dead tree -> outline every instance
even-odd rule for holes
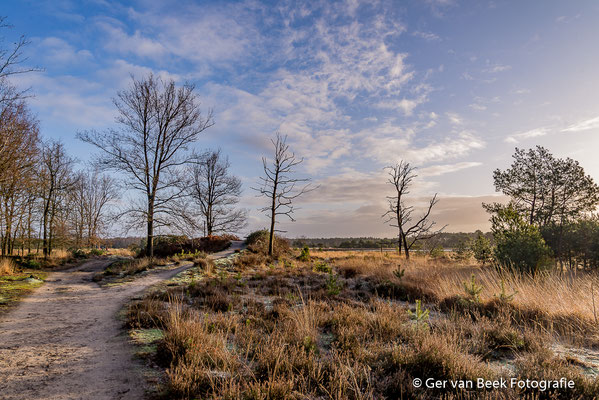
[[[277,132],[275,138],[270,140],[274,147],[274,158],[270,166],[265,156],[262,158],[263,164],[264,176],[260,177],[261,187],[252,189],[258,192],[258,197],[266,197],[269,201],[269,205],[264,207],[259,210],[267,215],[270,219],[269,242],[268,254],[272,257],[274,249],[274,244],[275,226],[277,222],[277,216],[287,216],[292,221],[296,221],[293,217],[294,208],[293,204],[294,200],[306,193],[315,189],[311,184],[302,184],[311,180],[307,179],[294,178],[292,175],[296,167],[303,162],[303,158],[298,159],[293,152],[289,151],[289,146],[286,144],[287,136],[282,136]]]
[[[437,193],[431,198],[427,207],[423,214],[417,219],[413,219],[414,206],[406,206],[404,199],[405,195],[409,194],[409,189],[413,181],[417,176],[414,172],[416,169],[406,162],[402,161],[394,166],[385,167],[389,172],[389,176],[388,183],[393,185],[395,192],[393,196],[388,196],[389,208],[387,212],[383,215],[389,225],[398,229],[398,251],[401,255],[401,251],[402,245],[407,259],[409,259],[411,249],[416,242],[432,238],[441,232],[445,226],[438,230],[434,229],[436,222],[429,219],[432,209],[438,203]]]
[[[200,160],[191,170],[192,181],[191,186],[191,197],[199,208],[199,212],[205,224],[207,236],[217,233],[238,231],[246,225],[247,211],[235,208],[242,191],[240,179],[229,174],[230,164],[227,157],[222,156],[220,150],[216,150],[203,155]]]
[[[398,253],[401,254],[403,241],[403,229],[405,222],[405,207],[403,203],[403,196],[409,193],[409,187],[412,181],[416,176],[414,173],[414,168],[404,161],[402,161],[394,166],[385,167],[389,170],[389,176],[388,183],[394,186],[395,192],[395,196],[386,196],[389,203],[389,209],[383,216],[389,225],[398,229],[397,241]]]
[[[128,178],[127,182],[129,187],[143,194],[143,201],[132,201],[133,206],[121,214],[131,216],[135,222],[143,221],[146,228],[146,255],[153,257],[153,248],[154,228],[168,225],[169,214],[176,212],[171,208],[185,193],[185,175],[183,171],[184,166],[197,161],[197,156],[190,148],[202,132],[214,124],[211,110],[205,117],[201,112],[194,85],[186,84],[178,88],[173,80],[164,81],[151,75],[139,81],[132,77],[132,83],[129,89],[119,92],[114,102],[118,112],[117,122],[120,128],[99,133],[94,131],[79,133],[78,137],[100,149],[102,154],[96,160],[100,167],[121,172]]]

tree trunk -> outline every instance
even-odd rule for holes
[[[269,256],[272,256],[274,251],[274,238],[275,220],[274,207],[273,207],[271,219],[271,223],[269,239],[269,247],[268,252]]]
[[[146,256],[153,258],[154,247],[153,242],[153,229],[154,217],[153,219],[154,211],[154,207],[153,200],[150,196],[148,199],[148,204],[147,235]]]
[[[269,240],[269,245],[268,252],[269,256],[272,256],[274,251],[274,236],[276,209],[275,201],[276,197],[273,195],[272,201],[271,212],[271,222]]]
[[[405,233],[402,232],[402,237],[403,243],[406,259],[408,259],[410,258],[409,253],[409,249],[408,247]]]
[[[47,213],[44,213],[43,220],[43,247],[43,254],[44,258],[47,258],[48,254],[48,231],[47,227],[48,219]]]
[[[269,241],[269,248],[268,252],[269,256],[273,256],[274,250],[274,232],[275,228],[276,208],[276,198],[278,182],[279,172],[277,169],[273,183],[272,199],[271,210],[271,221]]]
[[[398,234],[398,255],[401,255],[402,253],[402,239],[401,230]]]

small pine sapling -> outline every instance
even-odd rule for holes
[[[416,306],[415,311],[408,310],[408,314],[411,320],[415,322],[417,326],[428,326],[428,322],[430,315],[430,311],[427,309],[423,309],[421,304],[421,300],[416,300]]]
[[[309,248],[306,244],[302,249],[301,254],[296,258],[300,261],[304,261],[306,262],[310,261],[311,258]]]
[[[464,289],[467,295],[469,301],[473,303],[480,303],[480,294],[483,290],[482,286],[476,285],[475,274],[471,274],[471,279],[469,283],[465,281],[463,283]]]
[[[519,292],[515,291],[511,294],[507,294],[504,281],[502,278],[500,282],[501,291],[498,295],[494,295],[502,302],[505,303],[509,303],[513,301],[514,297],[514,296]]]
[[[339,294],[341,290],[342,286],[338,281],[337,276],[333,274],[332,270],[330,273],[329,271],[329,277],[326,284],[327,288],[327,293],[331,296],[335,296]]]
[[[399,263],[397,269],[393,271],[394,276],[400,280],[402,279],[405,274],[405,269],[402,269],[400,264]]]

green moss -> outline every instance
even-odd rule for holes
[[[26,270],[16,274],[0,276],[0,312],[15,304],[20,299],[44,283],[47,273],[39,271]]]
[[[153,328],[155,329],[133,329],[129,331],[129,334],[136,347],[135,355],[142,358],[147,357],[154,355],[157,351],[157,342],[164,338],[164,333],[162,330]]]

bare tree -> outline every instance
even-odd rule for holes
[[[402,161],[394,166],[385,167],[389,172],[389,176],[388,183],[393,185],[395,192],[393,196],[388,196],[389,208],[387,212],[383,215],[389,225],[398,229],[398,250],[401,255],[402,244],[407,259],[409,259],[409,251],[417,241],[429,239],[440,233],[445,227],[445,226],[438,230],[434,229],[436,222],[429,219],[432,210],[438,201],[436,193],[430,200],[427,207],[423,214],[417,219],[413,219],[414,206],[406,206],[404,200],[404,196],[409,194],[409,189],[413,180],[418,176],[414,173],[415,169],[409,163]]]
[[[98,245],[99,241],[99,236],[104,229],[109,205],[119,198],[116,185],[114,178],[106,175],[102,175],[95,169],[85,171],[78,173],[77,182],[72,193],[72,201],[74,214],[72,224],[75,231],[76,246],[79,247],[85,244],[88,246]]]
[[[76,178],[73,172],[74,159],[67,155],[62,142],[50,141],[43,146],[41,158],[41,168],[39,172],[38,179],[39,195],[42,201],[42,207],[43,253],[45,258],[51,253],[57,227],[62,227],[65,221],[56,218],[69,210],[62,207],[66,204],[64,200],[69,190],[73,188],[76,183]]]
[[[13,103],[4,109],[0,116],[0,150],[4,154],[0,154],[0,233],[2,254],[12,254],[16,235],[24,223],[24,216],[28,201],[35,185],[32,178],[37,163],[39,150],[38,123],[33,117],[24,103],[21,101]]]
[[[132,77],[132,83],[129,89],[119,92],[114,102],[119,115],[116,120],[120,127],[102,132],[89,131],[79,133],[77,137],[101,149],[101,155],[96,159],[99,166],[124,173],[128,177],[127,182],[130,187],[144,195],[144,202],[132,202],[133,206],[122,213],[145,223],[147,234],[146,255],[153,257],[154,227],[168,225],[168,213],[175,211],[170,207],[185,194],[183,166],[197,160],[197,155],[189,148],[204,130],[213,125],[212,111],[205,118],[200,111],[200,105],[193,85],[187,83],[178,88],[173,80],[164,81],[151,75],[139,81]]]
[[[277,220],[277,216],[287,216],[291,221],[295,221],[292,215],[294,211],[293,201],[300,196],[317,188],[309,184],[301,185],[305,182],[309,182],[309,179],[304,179],[294,178],[292,175],[296,166],[303,162],[303,158],[298,159],[293,152],[289,151],[289,146],[286,144],[287,136],[283,136],[277,131],[275,138],[270,140],[274,147],[274,158],[270,165],[265,157],[262,158],[263,164],[264,176],[260,177],[261,187],[252,189],[258,192],[260,197],[266,197],[269,201],[269,205],[260,209],[264,213],[270,218],[269,245],[268,254],[273,256],[275,227]]]
[[[201,159],[192,169],[192,198],[199,207],[200,213],[205,224],[205,233],[209,236],[214,233],[225,232],[233,232],[243,228],[246,224],[247,211],[235,208],[242,191],[240,179],[229,174],[230,164],[227,157],[222,157],[220,149],[203,155]]]
[[[13,75],[22,74],[41,70],[39,68],[25,67],[20,66],[28,60],[23,54],[24,48],[31,42],[22,34],[17,41],[13,43],[9,48],[2,45],[4,38],[0,36],[0,108],[15,101],[21,100],[25,96],[28,89],[21,90],[17,90],[14,85],[8,82],[7,78]],[[0,15],[0,29],[11,29],[13,26],[6,22],[6,17]]]

